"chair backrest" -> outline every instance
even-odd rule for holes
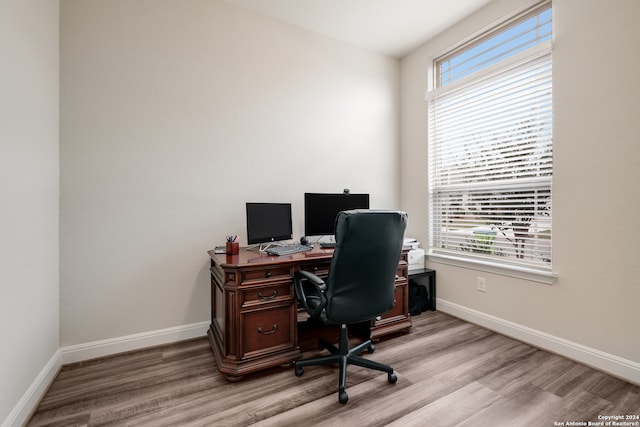
[[[402,249],[407,219],[407,213],[396,211],[368,210],[352,210],[339,213],[336,220],[336,244],[327,281],[327,294],[328,302],[325,311],[326,320],[331,323],[356,323],[369,320],[390,310],[394,306],[395,278]]]

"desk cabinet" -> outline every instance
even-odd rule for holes
[[[246,374],[274,366],[288,364],[301,356],[298,338],[297,318],[298,306],[294,293],[293,276],[297,270],[311,271],[321,277],[327,278],[333,250],[314,248],[313,251],[278,257],[269,256],[243,249],[236,255],[216,254],[210,250],[211,264],[211,322],[208,335],[219,369],[230,381],[236,381]],[[396,303],[393,309],[379,318],[371,321],[369,332],[372,340],[397,331],[409,331],[411,324],[408,306],[407,251],[403,251],[395,284]]]
[[[382,315],[380,319],[373,319],[371,322],[370,339],[376,340],[385,335],[397,332],[404,332],[408,331],[411,325],[411,321],[409,311],[409,297],[408,274],[408,251],[402,251],[395,282],[395,304],[392,310]]]

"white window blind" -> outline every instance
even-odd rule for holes
[[[520,51],[508,59],[490,65],[486,69],[430,92],[427,99],[429,103],[430,253],[551,273],[552,167],[552,71],[551,41],[539,43],[536,48]]]

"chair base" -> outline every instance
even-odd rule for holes
[[[346,324],[342,324],[340,330],[340,335],[339,348],[320,337],[319,344],[320,349],[325,349],[329,351],[331,355],[311,359],[301,360],[294,362],[295,372],[296,377],[302,376],[304,372],[303,367],[308,366],[331,364],[339,363],[339,371],[338,398],[340,403],[345,404],[348,400],[348,396],[345,389],[346,383],[347,365],[351,364],[384,372],[388,374],[388,382],[393,384],[397,381],[397,377],[390,366],[358,356],[366,349],[371,353],[375,352],[375,347],[370,339],[350,349],[348,345],[348,333]]]

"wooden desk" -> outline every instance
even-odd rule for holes
[[[271,367],[290,363],[301,356],[298,337],[297,318],[298,307],[294,292],[293,277],[296,271],[303,270],[312,272],[323,278],[327,278],[333,250],[316,247],[311,251],[284,256],[271,256],[242,248],[237,255],[216,254],[212,251],[208,252],[211,259],[211,322],[208,335],[219,369],[230,381],[240,380],[243,375]],[[402,252],[395,284],[396,305],[379,319],[372,320],[368,332],[371,339],[376,339],[387,334],[409,330],[411,326],[408,302],[408,248]]]

